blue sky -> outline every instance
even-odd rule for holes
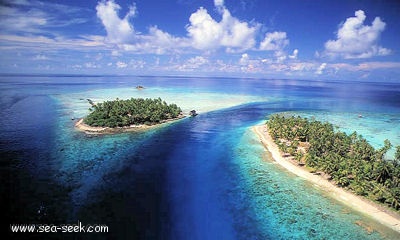
[[[380,1],[338,0],[334,1],[314,0],[161,0],[139,0],[133,1],[111,0],[62,1],[16,0],[2,0],[0,4],[0,73],[126,74],[155,75],[217,76],[283,78],[356,80],[400,82],[400,1]]]

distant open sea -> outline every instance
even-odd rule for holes
[[[0,191],[4,230],[14,239],[184,239],[226,239],[400,239],[399,235],[332,199],[321,189],[286,171],[272,161],[250,127],[265,122],[272,113],[288,112],[333,123],[338,129],[349,133],[356,131],[361,134],[375,147],[381,147],[387,138],[395,145],[400,145],[400,83],[370,83],[358,82],[212,78],[110,76],[30,76],[2,75],[0,79]],[[177,103],[184,111],[197,110],[200,115],[144,132],[96,136],[87,135],[74,129],[74,122],[88,114],[88,98],[96,102],[118,98],[123,99],[133,97],[161,97],[169,103]],[[75,224],[79,221],[83,224],[100,224],[108,226],[109,233],[11,233],[9,224]],[[369,226],[375,230],[370,232],[360,225]],[[143,85],[145,89],[138,91],[136,85]],[[387,157],[393,157],[393,149]]]

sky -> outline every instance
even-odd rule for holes
[[[134,1],[112,0],[71,0],[67,1],[53,0],[0,0],[0,73],[51,74],[106,74],[250,77],[289,79],[321,79],[400,82],[400,1],[392,0],[379,1],[375,0],[201,0],[138,0]]]

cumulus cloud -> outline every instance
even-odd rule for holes
[[[143,40],[144,40],[142,44],[141,43],[141,47],[146,47],[146,49],[153,49],[152,53],[153,52],[157,54],[163,54],[168,51],[175,50],[177,50],[188,47],[188,42],[186,39],[182,38],[175,37],[168,33],[161,30],[156,26],[153,27],[150,27],[149,34],[149,35],[144,37]]]
[[[179,70],[184,70],[189,71],[201,68],[203,66],[207,65],[209,62],[210,61],[206,58],[202,56],[197,56],[189,59],[183,64],[179,66]]]
[[[292,54],[293,55],[289,55],[289,58],[292,59],[297,59],[299,50],[297,49],[295,49]]]
[[[246,53],[244,53],[239,60],[239,63],[241,72],[255,72],[260,71],[260,65],[262,62],[262,60],[258,59],[251,59],[249,55]]]
[[[107,33],[107,42],[115,45],[120,49],[126,51],[131,51],[139,53],[146,53],[163,54],[169,51],[174,51],[180,48],[185,48],[187,40],[175,37],[161,30],[156,26],[150,26],[148,34],[143,34],[135,30],[134,26],[131,23],[132,18],[136,15],[136,6],[133,4],[123,18],[119,17],[120,6],[112,0],[107,1],[103,0],[96,6],[97,15],[104,26]]]
[[[182,51],[183,49],[192,48],[202,50],[214,50],[223,47],[232,52],[244,50],[252,48],[255,44],[255,36],[260,24],[251,24],[243,22],[232,16],[228,9],[225,8],[223,0],[215,0],[214,3],[222,17],[221,21],[217,21],[212,18],[205,8],[200,8],[190,16],[189,21],[191,23],[186,26],[188,37],[179,38],[161,30],[156,26],[150,26],[147,34],[137,32],[131,22],[136,13],[136,7],[132,6],[124,17],[120,18],[119,15],[121,8],[114,0],[103,1],[99,2],[96,8],[98,17],[104,26],[107,33],[107,38],[108,43],[116,44],[121,50],[148,53],[163,54],[167,52]]]
[[[330,56],[339,56],[347,59],[354,58],[369,58],[375,56],[382,56],[390,54],[391,50],[382,47],[378,45],[378,41],[382,32],[384,31],[386,24],[378,17],[375,18],[371,25],[363,25],[366,18],[364,11],[359,10],[355,12],[355,16],[347,18],[345,22],[340,27],[337,33],[336,40],[330,40],[325,43],[325,53]]]
[[[206,9],[202,8],[198,10],[190,16],[189,20],[191,24],[187,28],[188,33],[189,31],[189,36],[192,38],[194,47],[199,49],[203,49],[218,48],[220,44],[220,40],[223,34],[222,32],[222,28],[219,23],[214,20],[208,13]]]
[[[118,15],[118,11],[122,8],[112,0],[108,1],[103,1],[99,2],[96,8],[98,18],[101,20],[106,30],[108,40],[113,43],[125,43],[131,41],[135,35],[134,26],[130,24],[129,19],[135,16],[136,10],[135,6],[131,6],[128,12],[122,20]]]
[[[295,62],[290,64],[290,71],[295,72],[297,71],[302,72],[308,72],[315,68],[316,63],[306,62]]]
[[[197,67],[205,64],[208,63],[208,59],[204,58],[206,57],[201,56],[198,56],[191,58],[187,61],[190,65],[195,66]]]
[[[160,29],[156,26],[149,26],[149,33],[141,33],[136,30],[133,25],[133,18],[136,14],[136,7],[132,6],[124,16],[120,18],[121,7],[113,0],[102,0],[96,7],[98,17],[103,24],[107,33],[106,39],[108,43],[114,44],[119,50],[140,53],[148,53],[163,54],[172,52],[179,53],[190,50],[212,51],[222,49],[229,53],[233,53],[242,52],[248,50],[255,50],[256,38],[261,25],[260,23],[242,21],[232,15],[230,11],[224,6],[224,0],[214,0],[214,5],[221,16],[221,20],[217,21],[211,16],[205,8],[201,7],[189,16],[189,23],[186,27],[187,37],[176,37]],[[285,32],[274,32],[267,33],[258,50],[270,51],[274,51],[274,55],[277,61],[283,61],[288,58],[293,59],[297,58],[298,50],[296,49],[290,57],[283,49],[290,43]]]
[[[326,68],[327,64],[326,63],[322,63],[318,68],[315,73],[315,74],[320,75],[322,74],[324,69]]]
[[[201,56],[195,56],[184,60],[176,59],[171,59],[168,61],[168,65],[162,65],[163,70],[169,71],[190,72],[204,72],[209,71],[215,67],[215,61],[212,66],[211,64],[210,66],[210,61],[207,57]],[[155,61],[157,62],[158,61],[159,63],[159,59]]]
[[[239,62],[240,65],[245,65],[249,64],[249,55],[247,53],[245,53],[243,54],[242,55],[240,59]]]
[[[255,41],[260,35],[261,24],[254,21],[246,21],[236,18],[226,7],[223,0],[214,0],[213,14],[220,15],[214,18],[206,9],[201,7],[188,16],[187,35],[180,37],[175,36],[155,26],[147,26],[145,32],[141,32],[140,26],[135,24],[135,18],[138,13],[134,4],[128,9],[124,9],[118,4],[118,0],[99,0],[96,7],[96,14],[105,31],[104,35],[83,35],[70,39],[58,34],[41,34],[42,32],[25,31],[28,34],[13,34],[6,32],[0,35],[1,49],[17,48],[24,49],[28,46],[36,46],[39,50],[29,55],[29,60],[42,60],[37,63],[48,62],[48,57],[55,58],[55,54],[46,51],[65,49],[69,50],[73,49],[87,53],[90,46],[90,50],[96,50],[97,55],[93,52],[88,55],[89,60],[85,60],[79,64],[69,65],[73,68],[94,68],[99,69],[103,66],[123,71],[128,70],[147,70],[151,69],[196,72],[230,72],[234,73],[253,72],[265,73],[284,72],[306,72],[313,75],[321,63],[314,63],[313,67],[301,63],[297,60],[293,61],[286,61],[298,58],[299,49],[285,51],[289,44],[289,40],[286,32],[280,31],[266,33],[260,40]],[[54,26],[52,15],[43,10],[34,12],[29,21],[23,21],[22,16],[28,12],[22,9],[13,12],[6,6],[0,6],[0,13],[5,12],[10,13],[3,18],[10,24],[12,17],[21,16],[16,22],[19,29],[30,27],[36,31],[41,31]],[[153,56],[156,60],[151,63],[140,60],[127,59],[126,51],[137,54],[169,54],[174,61],[170,61]],[[236,53],[227,58],[217,59],[213,56],[214,50],[224,50],[228,53]],[[148,55],[142,55],[140,59],[148,59]],[[0,27],[6,23],[0,21]],[[265,57],[263,51],[268,52]],[[327,70],[322,68],[320,72]],[[111,59],[106,59],[107,55]],[[329,63],[329,68],[333,67]]]
[[[259,27],[258,23],[252,26],[246,22],[242,22],[232,16],[228,9],[223,6],[223,1],[219,1],[215,0],[215,4],[217,7],[221,7],[222,18],[220,22],[218,22],[211,17],[207,11],[207,10],[201,7],[189,17],[190,24],[186,27],[193,47],[202,50],[210,50],[222,47],[233,48],[244,50],[252,48],[255,44],[255,34]]]
[[[281,50],[289,44],[289,39],[288,41],[286,32],[274,32],[270,33],[266,33],[265,36],[264,40],[260,43],[260,50],[273,51],[279,51]]]
[[[293,54],[288,56],[284,49],[285,49],[288,44],[289,46],[289,40],[287,36],[286,32],[280,32],[276,31],[274,32],[270,32],[266,33],[264,38],[262,42],[260,43],[259,50],[266,51],[273,51],[274,53],[275,58],[277,62],[281,62],[285,61],[288,57],[291,59],[297,59],[298,49],[293,50]]]

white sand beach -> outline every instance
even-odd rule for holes
[[[93,134],[97,135],[106,134],[111,134],[125,132],[129,132],[145,130],[161,126],[163,126],[168,123],[171,123],[177,121],[186,117],[188,117],[184,115],[181,115],[176,118],[165,120],[157,124],[151,125],[139,124],[141,125],[133,125],[125,127],[118,127],[114,128],[106,127],[96,127],[90,126],[84,123],[84,119],[82,118],[78,120],[75,124],[75,128],[79,131],[81,131],[87,134]]]
[[[263,144],[270,153],[276,162],[289,171],[309,181],[318,186],[325,191],[335,199],[368,216],[374,219],[380,223],[400,233],[400,216],[394,212],[367,199],[356,195],[337,186],[322,176],[314,174],[308,171],[305,168],[298,165],[288,157],[284,157],[278,147],[273,141],[267,130],[266,124],[254,126],[252,129],[258,136]]]

